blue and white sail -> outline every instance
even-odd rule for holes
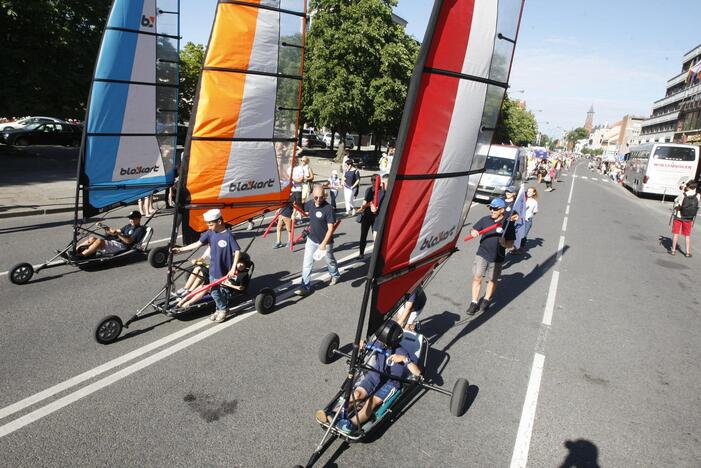
[[[136,200],[172,185],[175,172],[179,67],[179,0],[114,0],[102,40],[90,92],[79,170],[78,184],[82,187],[84,216],[89,216]]]

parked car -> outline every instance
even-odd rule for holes
[[[324,142],[315,135],[311,135],[306,138],[306,144],[305,146],[309,148],[326,148],[327,146]]]
[[[346,134],[346,138],[344,146],[348,149],[354,149],[355,143],[353,136],[349,134]],[[322,137],[323,142],[329,147],[331,147],[331,133],[325,133]],[[337,144],[340,142],[340,136],[338,133],[334,133],[334,143]]]
[[[303,147],[307,146],[309,138],[311,137],[316,138],[317,136],[315,130],[310,128],[303,128],[301,134],[301,143]]]
[[[46,122],[67,123],[60,119],[49,117],[37,116],[32,117],[27,117],[16,121],[1,123],[3,131],[7,131],[25,128],[33,124]]]
[[[50,122],[48,123],[36,123],[22,129],[10,130],[2,133],[2,139],[5,144],[13,146],[42,145],[80,146],[83,128],[82,127],[66,123],[60,123]]]

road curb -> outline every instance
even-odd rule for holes
[[[5,219],[10,218],[30,216],[52,214],[70,212],[74,211],[74,207],[68,207],[64,208],[52,208],[18,211],[4,212],[0,212],[0,219]]]

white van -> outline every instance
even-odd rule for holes
[[[512,185],[517,187],[524,181],[527,167],[526,156],[526,152],[519,147],[507,145],[491,145],[485,164],[485,170],[481,177],[475,196],[475,199],[488,201],[494,198],[503,196],[506,188]]]
[[[626,162],[623,183],[637,194],[676,195],[679,190],[679,185],[695,178],[698,174],[699,158],[699,147],[694,145],[667,143],[649,143],[630,148],[630,153],[626,155]]]

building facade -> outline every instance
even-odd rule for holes
[[[666,88],[666,96],[653,103],[652,115],[643,122],[639,142],[701,142],[701,81],[690,79],[690,69],[701,62],[701,43],[683,56],[681,72],[667,81]]]

